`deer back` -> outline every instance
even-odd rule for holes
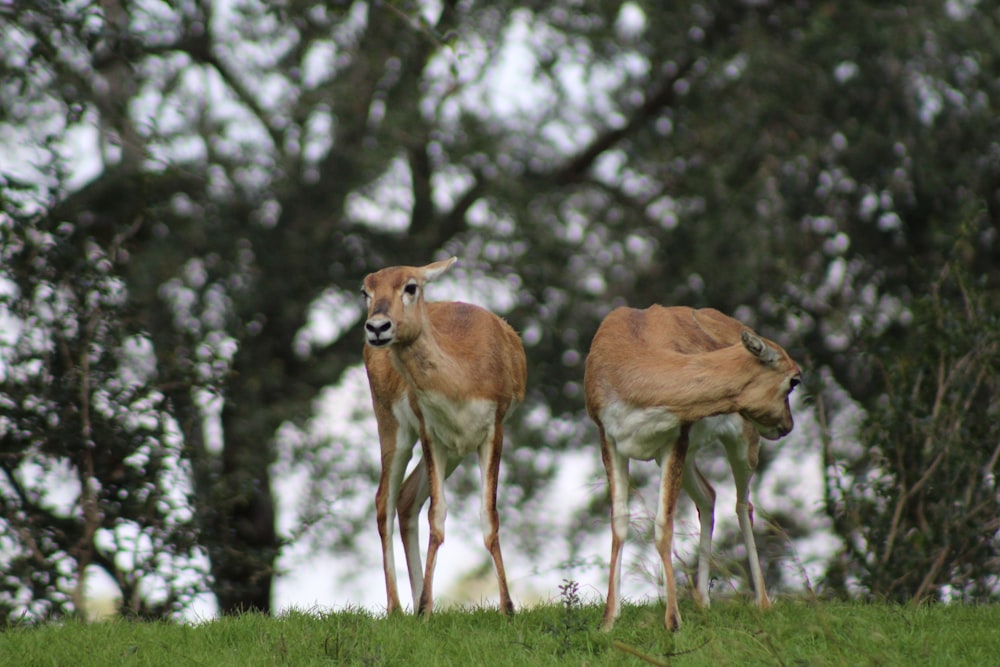
[[[791,430],[792,418],[787,399],[788,392],[797,384],[800,372],[796,364],[779,345],[757,335],[742,323],[715,310],[653,306],[644,310],[620,307],[608,315],[596,333],[586,362],[585,390],[588,413],[598,419],[604,407],[613,402],[639,408],[666,407],[681,421],[687,422],[713,415],[738,412],[754,423],[765,437],[777,437]]]

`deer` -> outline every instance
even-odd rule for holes
[[[668,631],[679,630],[681,622],[672,557],[674,522],[680,490],[684,487],[698,509],[701,531],[698,550],[698,571],[693,599],[701,608],[709,606],[709,571],[715,500],[714,489],[695,464],[695,452],[712,442],[721,441],[737,488],[736,513],[746,548],[758,606],[770,607],[753,535],[749,482],[758,462],[759,439],[776,440],[788,434],[794,426],[788,395],[801,381],[801,370],[782,347],[718,310],[653,305],[645,309],[620,307],[607,314],[593,338],[585,367],[584,391],[587,413],[596,424],[610,493],[612,541],[608,592],[601,629],[609,632],[620,613],[622,553],[629,526],[629,460],[657,461],[661,469],[653,537],[663,567],[666,607],[663,624]]]
[[[393,266],[366,275],[361,289],[366,303],[364,362],[369,381],[380,446],[381,468],[375,500],[377,525],[381,543],[388,613],[401,610],[393,549],[393,519],[397,512],[415,612],[429,619],[433,608],[433,579],[438,551],[444,541],[447,509],[444,481],[470,453],[477,452],[481,479],[481,520],[484,543],[493,560],[498,582],[500,610],[506,614],[514,613],[500,545],[497,494],[505,421],[524,398],[526,386],[526,358],[521,338],[508,323],[483,307],[461,302],[425,302],[424,286],[448,270],[457,259],[453,257],[421,267]],[[418,516],[428,498],[430,535],[423,572],[420,561]],[[423,457],[407,477],[403,478],[418,439]]]

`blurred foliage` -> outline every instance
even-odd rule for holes
[[[364,273],[389,264],[422,264],[450,253],[462,258],[453,283],[496,308],[523,334],[529,358],[529,396],[512,425],[500,501],[529,554],[552,539],[542,499],[567,450],[596,450],[595,435],[582,410],[582,363],[599,320],[616,305],[683,304],[720,308],[782,343],[805,369],[813,405],[831,407],[837,390],[888,425],[884,401],[924,400],[910,391],[927,324],[920,305],[946,264],[974,277],[976,299],[995,300],[1000,269],[1000,86],[1000,7],[977,2],[575,2],[257,2],[111,0],[102,2],[7,3],[0,10],[0,138],[7,149],[0,165],[5,320],[11,323],[1,385],[5,472],[4,552],[26,553],[26,538],[61,519],[32,496],[41,469],[64,467],[74,479],[97,479],[62,512],[78,530],[94,528],[93,505],[144,527],[166,520],[111,499],[115,460],[125,459],[126,497],[166,494],[158,466],[177,466],[190,486],[179,554],[196,542],[221,610],[268,609],[276,556],[299,531],[279,535],[275,521],[274,479],[296,461],[316,475],[302,519],[336,527],[326,544],[350,547],[371,510],[363,483],[375,469],[374,433],[355,435],[351,409],[334,435],[318,432],[320,397],[360,363],[356,290]],[[66,594],[82,564],[121,560],[129,549],[107,542],[82,561],[80,532],[42,550],[49,581],[62,568],[64,582],[11,603]],[[834,477],[856,465],[900,475],[898,456],[862,460],[889,445],[875,430],[859,460],[849,442],[829,442],[828,470],[845,495],[866,491]],[[828,585],[843,588],[849,579],[882,593],[862,547],[851,543]],[[597,496],[564,537],[575,550],[580,530],[603,523],[607,502]],[[951,444],[975,460],[987,436],[969,429]],[[788,535],[808,535],[811,517],[781,517]],[[122,360],[131,358],[148,371],[126,387]],[[905,429],[904,451],[919,451],[928,434]],[[939,308],[957,309],[966,295],[944,289]],[[835,522],[846,541],[858,537],[859,523]],[[906,459],[906,486],[928,469]],[[38,299],[59,298],[59,308],[43,319]],[[922,533],[936,559],[943,535]],[[885,373],[860,360],[876,349]],[[931,593],[899,583],[891,595]],[[46,512],[26,524],[25,502]],[[458,475],[457,496],[476,488]]]
[[[952,258],[912,306],[913,319],[905,347],[888,350],[874,341],[867,357],[884,378],[886,391],[870,409],[859,437],[867,449],[852,460],[844,459],[845,474],[831,480],[831,512],[844,540],[851,566],[848,575],[870,595],[895,601],[930,599],[981,601],[997,598],[1000,560],[1000,497],[997,480],[1000,445],[1000,313],[995,292],[969,273],[960,259]]]
[[[98,568],[119,586],[122,614],[160,618],[184,609],[206,585],[196,577],[186,576],[199,549],[189,495],[190,471],[181,457],[182,441],[171,425],[163,394],[154,387],[155,370],[143,356],[148,339],[130,323],[127,291],[118,272],[121,247],[136,227],[123,227],[106,247],[78,234],[76,226],[68,222],[52,227],[7,209],[17,226],[0,229],[2,261],[13,284],[0,298],[17,336],[3,349],[3,395],[0,402],[0,514],[3,518],[0,555],[4,575],[0,581],[0,613],[7,622],[21,618],[55,618],[81,611],[89,575]]]

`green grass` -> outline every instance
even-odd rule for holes
[[[662,629],[662,605],[626,605],[615,630],[607,634],[596,631],[603,608],[574,601],[523,610],[508,620],[492,609],[455,609],[438,612],[428,621],[408,615],[383,616],[364,611],[325,613],[292,612],[273,618],[251,614],[193,625],[115,621],[92,624],[71,622],[30,627],[9,626],[0,633],[0,664],[28,667],[39,665],[213,666],[406,665],[518,665],[649,665],[639,654],[659,664],[682,665],[997,665],[1000,654],[1000,606],[907,606],[778,599],[772,609],[762,613],[744,600],[724,600],[703,611],[682,602],[683,628],[672,636]]]

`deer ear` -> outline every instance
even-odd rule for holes
[[[425,283],[433,280],[448,269],[457,261],[457,257],[451,257],[451,258],[430,264],[424,266],[421,270],[422,276]]]
[[[741,332],[741,341],[746,349],[763,363],[769,366],[774,366],[779,361],[780,356],[775,349],[768,345],[758,336],[745,330]]]

